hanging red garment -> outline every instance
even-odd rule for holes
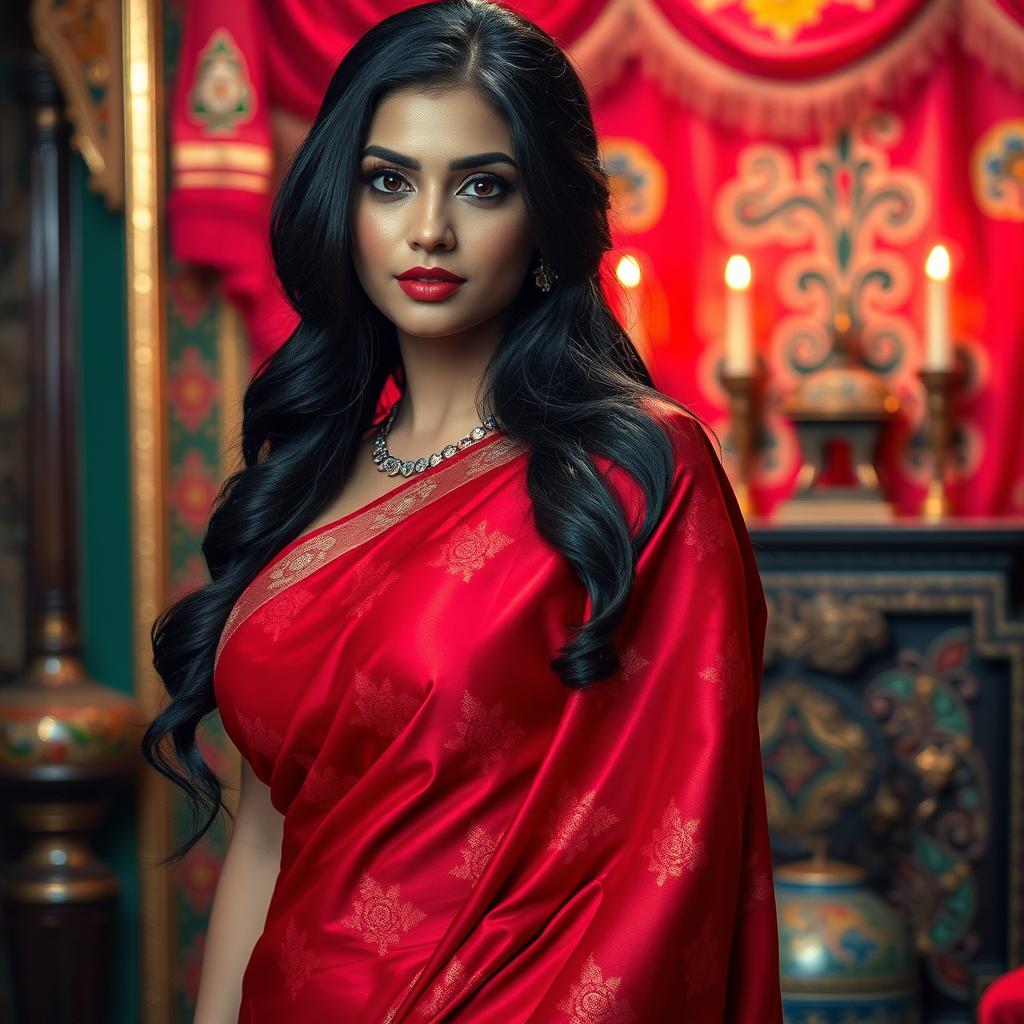
[[[214,688],[224,726],[285,816],[281,864],[265,923],[244,974],[240,1022],[346,1020],[383,1024],[418,1021],[508,1024],[659,1022],[781,1024],[777,930],[757,721],[766,606],[744,521],[714,450],[696,421],[671,407],[665,413],[677,460],[665,513],[639,560],[627,614],[615,634],[620,672],[583,693],[566,688],[548,665],[575,623],[589,615],[589,598],[567,561],[536,533],[526,484],[527,450],[497,431],[349,515],[295,539],[265,566],[232,609],[218,648]],[[643,502],[635,480],[600,457],[597,463],[635,526]]]
[[[280,170],[273,143],[266,65],[266,11],[258,0],[208,0],[188,4],[171,107],[171,173],[166,212],[174,258],[219,271],[225,293],[244,316],[256,364],[272,353],[292,331],[297,321],[277,282],[269,247],[269,217],[272,190]]]

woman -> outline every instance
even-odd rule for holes
[[[244,759],[240,806],[210,921],[196,1021],[460,1021],[474,1024],[781,1021],[775,917],[756,716],[765,620],[765,602],[744,524],[713,447],[685,408],[659,394],[600,290],[600,259],[609,248],[608,189],[583,88],[553,39],[514,13],[482,0],[443,0],[397,13],[373,28],[345,57],[276,197],[271,238],[279,277],[302,323],[250,383],[244,402],[243,468],[225,484],[202,545],[213,582],[169,608],[154,625],[155,662],[173,699],[147,732],[146,756],[194,797],[206,820],[178,855],[202,834],[221,808],[221,784],[196,754],[195,729],[215,706]],[[161,746],[171,736],[178,762]]]

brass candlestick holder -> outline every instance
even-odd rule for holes
[[[736,477],[732,482],[739,506],[745,518],[749,519],[754,513],[750,484],[756,439],[755,386],[758,376],[756,372],[738,373],[723,368],[720,379],[729,396],[731,424],[731,435],[735,457]]]
[[[950,411],[952,386],[956,376],[956,371],[944,369],[921,369],[920,375],[926,389],[927,396],[929,444],[932,452],[932,465],[928,489],[921,508],[921,516],[928,521],[937,521],[947,518],[952,514],[951,504],[945,481],[952,424]]]
[[[818,363],[806,369],[794,388],[783,397],[782,410],[788,415],[800,439],[803,460],[794,494],[775,511],[775,520],[788,523],[889,522],[896,514],[881,486],[875,466],[875,450],[884,427],[896,414],[901,404],[884,379],[863,359],[861,327],[851,313],[848,296],[840,296],[830,332],[830,346]],[[848,450],[849,480],[839,483],[825,482],[837,447]]]

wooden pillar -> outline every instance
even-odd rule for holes
[[[141,718],[132,701],[88,679],[83,669],[75,600],[77,586],[75,446],[75,287],[69,218],[69,134],[59,89],[44,58],[29,46],[20,73],[21,97],[27,112],[29,169],[30,409],[29,464],[28,629],[27,668],[17,684],[0,688],[0,792],[14,827],[11,832],[19,859],[4,870],[1,889],[11,964],[15,1018],[20,1024],[99,1024],[108,1020],[118,881],[112,871],[94,857],[88,837],[102,819],[114,788],[131,781],[138,754],[135,724]]]

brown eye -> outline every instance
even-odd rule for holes
[[[391,168],[372,167],[363,173],[362,177],[373,192],[383,195],[397,195],[406,191],[402,186],[407,179],[399,172]],[[384,181],[383,187],[378,185],[377,181]]]
[[[407,182],[405,176],[393,168],[374,167],[363,173],[363,179],[370,186],[371,190],[379,195],[400,195],[410,190],[403,187]],[[494,174],[490,174],[469,180],[463,187],[472,189],[470,197],[491,202],[501,199],[511,188],[504,180]]]
[[[469,195],[473,198],[490,201],[495,201],[501,198],[510,190],[510,186],[498,176],[490,174],[472,179],[462,187],[471,189]]]
[[[392,193],[401,191],[401,184],[403,179],[398,175],[392,172],[379,172],[371,177],[371,185],[374,181],[381,180],[383,183],[383,187],[376,190]]]

